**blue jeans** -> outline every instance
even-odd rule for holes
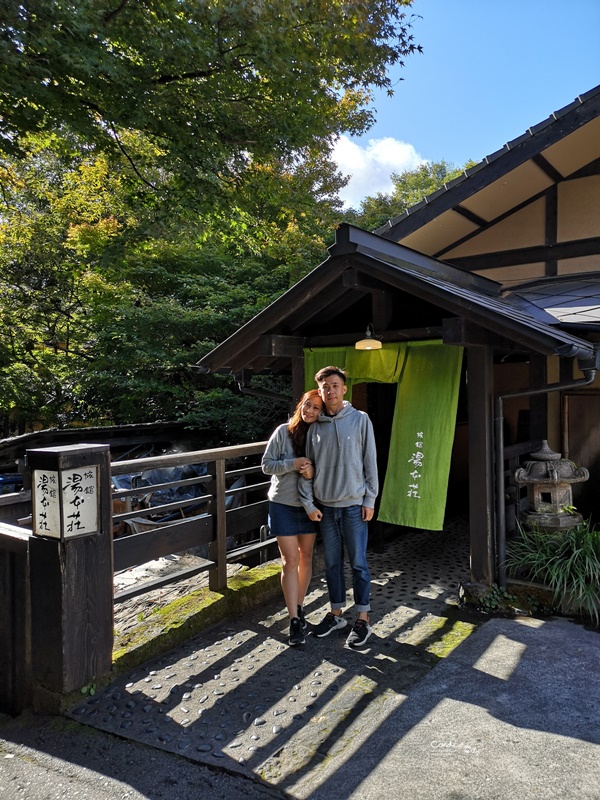
[[[343,508],[320,506],[323,516],[320,525],[321,535],[323,541],[327,583],[331,608],[335,610],[343,608],[346,603],[346,592],[344,570],[344,550],[346,550],[352,570],[352,576],[355,607],[358,612],[366,612],[370,610],[370,574],[366,557],[368,533],[368,523],[362,520],[362,506],[352,506]]]

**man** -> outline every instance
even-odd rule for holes
[[[300,497],[310,519],[320,521],[331,610],[313,631],[319,639],[346,627],[348,623],[341,613],[345,604],[344,549],[347,553],[352,570],[354,599],[358,617],[346,641],[348,646],[357,647],[364,645],[372,632],[369,623],[370,599],[370,574],[366,558],[368,523],[373,517],[378,485],[375,440],[371,422],[367,414],[356,409],[344,399],[347,389],[345,370],[334,366],[329,366],[320,370],[315,377],[325,408],[319,415],[317,422],[309,428],[306,444],[306,454],[315,464],[315,473],[312,481],[301,478],[299,482]]]

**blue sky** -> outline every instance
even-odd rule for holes
[[[416,0],[407,14],[419,15],[412,20],[415,39],[425,51],[407,58],[404,69],[393,72],[395,83],[393,99],[380,92],[375,98],[376,124],[361,138],[342,137],[335,148],[335,158],[342,172],[353,176],[348,187],[340,194],[347,205],[357,207],[364,196],[391,191],[390,173],[415,168],[420,162],[444,160],[461,167],[469,158],[477,162],[600,83],[600,0]]]

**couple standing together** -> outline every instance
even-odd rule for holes
[[[308,626],[303,614],[303,601],[312,576],[312,554],[319,522],[323,544],[327,583],[331,610],[314,629],[314,636],[321,638],[348,625],[342,614],[346,599],[343,555],[346,551],[351,566],[355,607],[358,615],[345,643],[353,648],[363,646],[371,634],[369,623],[370,599],[370,575],[366,556],[369,522],[373,516],[378,487],[375,441],[371,422],[367,414],[356,409],[344,399],[347,388],[345,370],[328,365],[314,376],[319,389],[304,393],[289,422],[278,427],[270,438],[262,460],[262,471],[272,476],[269,492],[269,527],[271,536],[276,536],[282,560],[282,588],[290,620],[289,645],[305,644],[305,632]]]

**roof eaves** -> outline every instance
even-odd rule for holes
[[[418,281],[426,292],[431,292],[439,302],[442,296],[454,297],[457,305],[454,311],[481,326],[496,331],[509,338],[513,337],[528,341],[528,346],[541,352],[553,353],[565,356],[583,358],[592,358],[594,354],[594,344],[573,335],[563,330],[556,325],[551,325],[539,315],[533,316],[520,305],[514,304],[509,298],[496,298],[484,295],[475,289],[454,284],[443,277],[426,276],[407,265],[393,265],[386,262],[379,263],[394,267],[398,274],[403,274],[414,281]]]
[[[442,279],[456,285],[478,291],[483,296],[498,297],[501,290],[501,284],[486,277],[439,260],[403,245],[378,236],[355,226],[343,223],[336,233],[336,243],[328,249],[331,257],[347,255],[350,251],[367,256],[381,262],[385,262],[392,266],[401,265],[427,276]]]
[[[470,168],[452,181],[445,184],[442,191],[437,190],[423,200],[407,209],[401,214],[391,219],[382,226],[374,231],[377,235],[387,238],[392,238],[389,232],[409,218],[416,220],[415,215],[422,211],[425,206],[433,207],[433,200],[440,201],[444,194],[475,174],[527,142],[543,131],[600,94],[600,85],[579,96],[572,102],[554,113],[541,122],[531,127],[521,135],[512,140],[501,148],[488,155],[478,164]],[[415,221],[409,224],[404,236],[412,232],[419,224]],[[429,221],[432,211],[427,214],[421,225]],[[447,210],[442,203],[439,214]],[[478,185],[473,187],[474,192],[482,187]],[[457,201],[456,205],[466,198],[461,197]]]

